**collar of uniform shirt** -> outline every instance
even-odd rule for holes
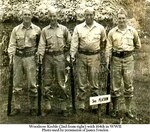
[[[25,28],[25,27],[22,22],[21,27],[21,28]],[[30,28],[33,28],[33,23],[31,23]]]
[[[90,27],[87,25],[85,21],[84,22],[84,26],[92,29],[92,28],[97,26],[96,22],[94,21],[93,20],[93,25]]]
[[[131,30],[131,26],[126,25],[128,26],[126,27],[125,31],[129,30],[130,31]],[[117,25],[116,27],[116,31],[121,32],[122,34],[122,30],[119,29]]]
[[[50,25],[50,23],[48,28],[54,28]],[[59,25],[61,24],[57,23],[57,27],[61,26]]]

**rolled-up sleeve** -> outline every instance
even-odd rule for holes
[[[65,51],[69,51],[71,42],[71,35],[68,29],[66,27],[65,29],[65,42],[66,40],[65,44],[66,43],[65,47]]]
[[[108,36],[106,46],[106,50],[105,57],[107,61],[109,61],[112,55],[112,44],[113,46],[112,37],[112,33],[110,32],[109,31]]]
[[[133,39],[134,43],[135,49],[140,49],[141,47],[141,42],[137,31],[135,29],[133,33],[134,33],[134,41]]]
[[[104,42],[106,41],[106,32],[104,27],[102,28],[101,37],[101,41]]]
[[[79,43],[79,36],[78,32],[77,27],[75,27],[72,38],[71,43],[70,53],[71,57],[73,57],[74,58],[77,52]]]
[[[41,32],[39,44],[38,49],[37,53],[38,51],[38,55],[39,54],[43,56],[44,56],[46,44],[46,38],[45,31],[44,28]]]
[[[16,30],[15,27],[12,31],[10,38],[8,49],[8,52],[9,56],[14,55],[15,55],[17,42],[16,41]]]

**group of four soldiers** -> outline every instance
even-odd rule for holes
[[[100,73],[100,58],[101,60],[100,52],[102,47],[106,47],[106,51],[105,53],[107,65],[111,62],[111,78],[112,88],[111,86],[113,108],[112,115],[117,118],[118,114],[118,100],[121,95],[122,78],[124,85],[124,94],[126,105],[126,116],[133,117],[131,110],[131,102],[133,94],[133,75],[134,65],[133,52],[141,47],[140,40],[137,31],[132,27],[127,25],[127,16],[126,12],[122,9],[118,11],[118,25],[109,32],[107,38],[106,35],[105,28],[94,20],[95,12],[93,8],[87,7],[84,12],[85,20],[84,22],[76,26],[73,33],[72,38],[69,31],[66,27],[62,25],[57,22],[57,9],[50,9],[48,13],[50,22],[50,24],[41,30],[38,26],[34,25],[31,21],[32,17],[32,12],[28,9],[24,9],[22,13],[23,22],[19,25],[14,28],[11,34],[8,50],[9,55],[11,64],[13,61],[13,86],[14,108],[11,115],[18,115],[21,111],[20,100],[21,96],[23,72],[27,73],[26,74],[29,94],[30,102],[30,115],[36,115],[37,92],[36,77],[36,62],[43,65],[44,69],[43,74],[44,75],[43,82],[43,87],[42,91],[44,108],[42,112],[44,116],[50,113],[52,108],[51,101],[53,97],[53,89],[52,88],[54,83],[56,84],[55,89],[58,93],[58,96],[61,103],[61,113],[64,117],[67,112],[67,102],[69,95],[67,91],[65,76],[66,72],[66,66],[65,62],[68,61],[76,62],[77,75],[77,79],[78,85],[76,98],[77,104],[77,109],[83,112],[90,108],[93,112],[97,112],[97,106],[89,108],[88,101],[90,96],[95,96],[99,95]]]

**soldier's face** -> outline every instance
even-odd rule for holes
[[[95,16],[94,12],[90,11],[85,11],[85,15],[84,13],[85,17],[85,20],[87,24],[87,25],[91,25],[93,23],[94,17]]]
[[[25,23],[30,22],[31,22],[32,16],[32,14],[30,10],[24,10],[22,15],[23,15],[22,19],[23,17],[23,22],[27,22]]]
[[[126,25],[127,19],[125,14],[118,14],[118,24],[119,26],[123,26]]]
[[[53,24],[57,23],[57,13],[55,12],[53,13],[49,13],[49,15],[50,23]]]

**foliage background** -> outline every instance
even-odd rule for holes
[[[33,10],[34,16],[33,21],[42,28],[48,24],[47,12],[49,7],[54,6],[59,10],[59,21],[68,27],[70,30],[72,32],[75,25],[83,21],[83,8],[86,6],[94,6],[96,13],[96,20],[104,25],[107,31],[113,27],[116,23],[116,12],[120,7],[124,7],[127,11],[129,15],[128,23],[135,27],[138,31],[141,38],[142,44],[142,48],[135,56],[135,67],[134,80],[135,94],[133,103],[132,108],[135,114],[138,118],[134,120],[129,120],[125,119],[122,123],[127,124],[149,124],[150,122],[150,85],[150,58],[149,60],[150,52],[150,15],[150,0],[140,0],[0,0],[0,48],[0,123],[35,123],[94,123],[113,124],[120,123],[120,120],[114,119],[107,115],[105,115],[105,105],[102,105],[102,120],[98,120],[97,116],[90,113],[84,113],[82,116],[81,113],[72,116],[67,118],[60,117],[57,113],[57,111],[53,111],[53,113],[47,117],[31,117],[27,114],[28,112],[28,102],[27,93],[23,96],[21,101],[23,105],[23,111],[22,115],[15,117],[7,117],[6,114],[7,107],[8,85],[8,79],[9,75],[7,49],[9,38],[12,28],[21,22],[21,9],[24,8],[29,7]],[[106,73],[104,67],[103,72],[101,79],[103,80],[102,86],[103,90],[103,93],[106,93],[105,80],[106,82]],[[120,107],[124,110],[123,99]],[[104,61],[103,66],[106,65]],[[110,110],[111,112],[112,106]]]

